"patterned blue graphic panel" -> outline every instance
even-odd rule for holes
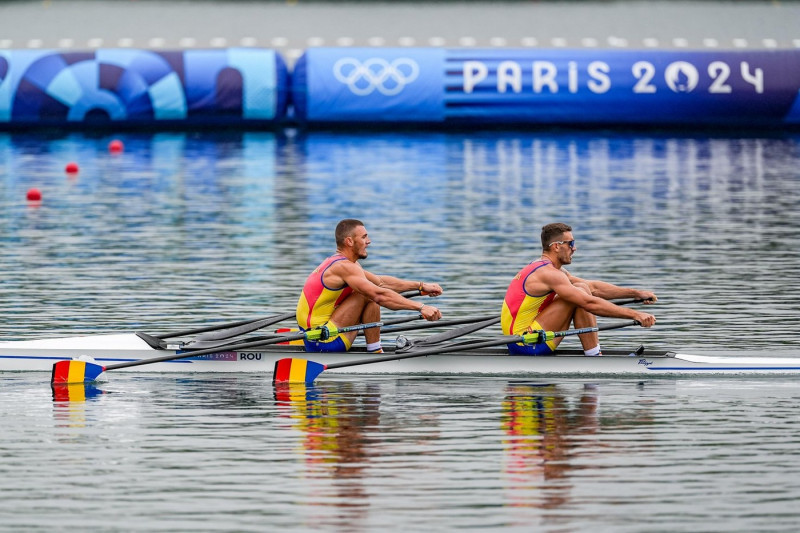
[[[296,117],[312,122],[408,122],[455,124],[581,125],[587,124],[674,125],[764,125],[800,124],[800,50],[752,51],[666,51],[482,49],[373,49],[322,48],[309,50],[298,64],[291,91],[295,94]]]
[[[278,54],[270,49],[232,49],[161,52],[127,49],[102,49],[90,52],[61,52],[42,50],[0,51],[0,124],[65,124],[107,122],[145,124],[165,121],[195,123],[237,123],[253,121],[276,122],[285,116],[288,81],[286,66]]]

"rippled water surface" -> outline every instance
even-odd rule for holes
[[[341,217],[364,219],[373,242],[367,269],[440,282],[446,291],[438,304],[448,317],[497,311],[510,276],[537,255],[540,226],[558,220],[572,224],[578,245],[571,273],[651,289],[659,295],[656,328],[616,330],[603,336],[604,346],[669,348],[694,353],[800,356],[800,209],[800,136],[596,132],[360,133],[289,131],[285,133],[129,134],[118,136],[0,134],[1,337],[15,339],[139,330],[159,332],[292,310],[307,271],[333,251],[332,228]],[[456,378],[322,376],[314,387],[273,389],[268,376],[114,375],[98,386],[53,395],[44,373],[0,373],[0,529],[15,531],[88,530],[133,531],[261,531],[282,528],[335,531],[491,529],[566,531],[794,531],[800,515],[793,504],[799,497],[797,412],[800,388],[792,379],[558,380],[538,382],[468,376]],[[113,137],[125,141],[125,152],[112,156],[106,147]],[[24,199],[32,186],[43,192],[40,204]],[[63,172],[70,160],[81,166],[77,176]]]

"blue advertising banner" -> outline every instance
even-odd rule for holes
[[[288,79],[285,63],[273,50],[232,48],[219,50],[155,51],[127,49],[101,49],[89,52],[61,52],[49,50],[0,51],[0,124],[71,124],[109,122],[146,124],[151,122],[172,121],[198,123],[218,123],[250,121],[276,121],[285,115]]]
[[[530,125],[562,124],[567,125],[607,124],[652,125],[775,125],[800,123],[800,50],[751,51],[508,49],[463,49],[321,48],[309,50],[297,66],[293,86],[296,117],[309,122],[413,122],[472,125],[499,124]]]
[[[447,56],[446,120],[477,122],[597,124],[777,124],[786,120],[797,99],[800,86],[800,51],[707,51],[529,50],[449,50]]]

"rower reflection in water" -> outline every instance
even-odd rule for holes
[[[573,436],[594,434],[599,429],[596,386],[585,384],[576,409],[572,410],[564,395],[557,385],[547,384],[509,384],[502,405],[501,426],[507,437],[504,441],[506,453],[505,470],[509,489],[515,489],[510,498],[510,505],[524,507],[531,506],[551,509],[560,507],[569,501],[571,485],[565,482],[572,467],[570,463],[570,451],[575,445]]]
[[[285,383],[275,386],[275,399],[279,415],[291,420],[291,426],[302,434],[302,452],[308,479],[318,478],[323,481],[316,493],[323,507],[328,507],[328,501],[341,502],[337,513],[322,512],[318,515],[306,516],[308,524],[332,526],[336,530],[352,528],[356,524],[361,523],[368,513],[370,497],[363,483],[376,452],[370,449],[374,443],[367,435],[367,428],[377,427],[380,423],[380,391],[369,384],[365,388],[352,383],[345,383],[332,389],[297,383]],[[330,496],[322,492],[331,489],[336,493]],[[332,485],[323,482],[334,480]]]
[[[518,272],[509,285],[502,307],[502,327],[505,335],[520,335],[544,330],[555,331],[566,330],[571,324],[577,329],[597,327],[596,315],[609,317],[634,319],[643,327],[651,327],[657,322],[653,315],[620,306],[607,300],[618,298],[635,298],[649,305],[657,301],[656,295],[650,291],[621,287],[602,281],[580,279],[567,272],[562,266],[571,264],[573,255],[577,249],[571,226],[561,223],[554,223],[543,226],[541,233],[542,255]],[[563,338],[557,337],[550,340],[532,345],[513,343],[508,345],[510,353],[529,355],[551,355]],[[597,331],[579,335],[586,356],[602,356]]]
[[[443,290],[438,284],[419,281],[409,281],[386,275],[379,276],[363,269],[357,261],[367,258],[367,248],[371,242],[364,224],[357,219],[344,219],[339,222],[335,231],[337,252],[323,261],[307,278],[297,305],[297,322],[302,331],[326,325],[338,328],[380,321],[381,307],[396,310],[416,310],[427,320],[434,321],[441,318],[441,312],[436,307],[411,300],[402,296],[399,292],[416,290],[429,296],[439,296]],[[349,350],[358,331],[341,332],[331,338],[318,340],[304,340],[308,352],[340,352]],[[364,330],[369,352],[382,352],[379,327]]]

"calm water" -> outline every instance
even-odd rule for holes
[[[628,328],[606,334],[603,343],[610,347],[646,346],[712,354],[800,355],[800,209],[800,136],[551,132],[473,133],[289,133],[32,136],[0,134],[0,268],[0,317],[4,339],[140,330],[156,332],[291,310],[307,271],[333,250],[332,227],[344,216],[364,219],[372,239],[367,269],[440,282],[447,291],[438,303],[447,317],[498,310],[508,280],[523,264],[537,256],[539,227],[557,219],[572,224],[578,243],[573,274],[656,290],[658,325],[651,330]],[[795,423],[800,387],[793,380],[691,379],[577,381],[564,379],[542,382],[519,378],[322,377],[314,387],[274,390],[267,376],[146,376],[122,373],[80,392],[84,400],[54,399],[45,374],[0,374],[0,529],[11,531],[260,531],[281,528],[334,531],[490,529],[566,531],[794,531],[798,520],[800,431]],[[113,137],[125,141],[125,153],[111,156],[106,148]],[[43,192],[40,205],[26,202],[25,192],[34,186]],[[70,160],[82,167],[75,177],[63,172]]]

